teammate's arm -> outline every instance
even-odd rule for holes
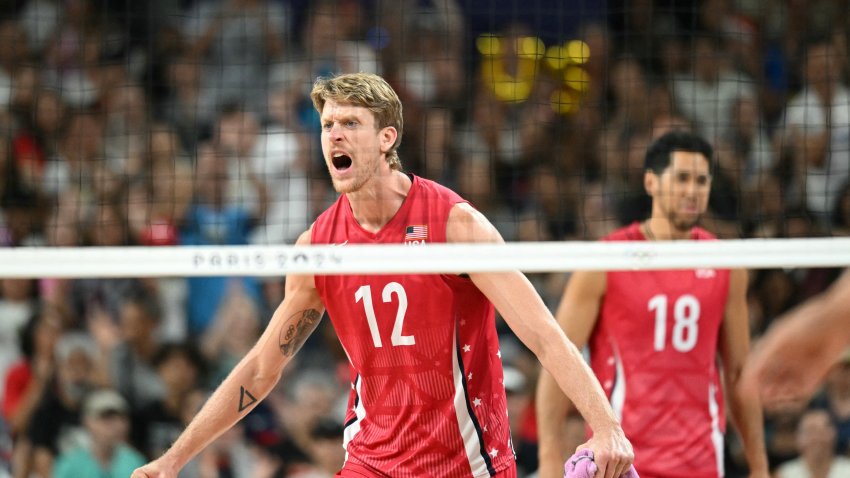
[[[132,478],[175,478],[182,467],[205,447],[247,414],[269,393],[278,381],[285,366],[304,343],[307,338],[316,328],[324,311],[324,307],[317,292],[311,275],[291,275],[286,278],[285,298],[274,313],[268,326],[253,348],[246,354],[217,389],[168,451],[157,460],[133,472]],[[311,243],[309,230],[300,236],[296,244],[302,245]]]
[[[761,405],[757,397],[747,396],[739,386],[744,364],[749,353],[750,341],[747,296],[747,288],[748,278],[747,271],[738,269],[731,272],[729,290],[719,344],[719,349],[723,365],[724,388],[727,395],[732,420],[741,438],[752,478],[768,478],[769,472],[764,441],[764,432]]]
[[[850,342],[850,272],[846,272],[826,292],[795,308],[776,321],[758,343],[745,368],[743,384],[752,395],[760,395],[767,405],[777,405],[789,400],[803,400],[811,397],[829,370],[836,362]]]
[[[598,478],[609,478],[618,477],[627,471],[634,457],[631,445],[626,438],[600,386],[578,350],[568,339],[526,277],[518,271],[494,273],[475,273],[470,276],[475,285],[489,298],[517,336],[538,358],[573,402],[594,431],[594,436],[586,445],[594,452],[595,460],[599,468]],[[480,213],[467,204],[457,204],[452,208],[447,225],[447,241],[456,243],[487,242],[503,242],[501,237],[491,223]]]
[[[538,432],[539,478],[561,478],[563,474],[563,462],[574,450],[563,450],[563,433],[567,417],[571,410],[572,405],[551,374],[543,369],[538,380],[536,395],[536,409]],[[556,319],[566,335],[579,350],[585,346],[597,321],[601,301],[606,289],[606,273],[602,271],[576,271],[570,278],[556,314]]]

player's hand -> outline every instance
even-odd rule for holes
[[[746,396],[759,396],[765,409],[779,409],[784,406],[806,400],[814,394],[826,373],[837,358],[827,351],[828,347],[816,336],[809,331],[803,315],[793,313],[773,325],[762,338],[755,343],[753,350],[743,370],[740,385],[742,393]]]
[[[131,478],[177,478],[178,471],[169,466],[160,459],[158,459],[142,467],[138,468],[132,473]]]
[[[587,449],[592,450],[595,463],[598,469],[595,478],[618,478],[628,471],[634,460],[634,453],[631,444],[619,426],[599,433],[594,432],[594,436],[587,442],[579,446],[576,450]]]

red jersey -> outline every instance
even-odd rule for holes
[[[641,476],[675,478],[715,478],[723,475],[723,436],[725,429],[723,399],[716,362],[719,331],[723,321],[729,288],[729,270],[710,269],[652,271],[608,271],[607,285],[598,320],[589,342],[592,367],[610,400],[635,451],[635,466]],[[605,241],[634,241],[645,240],[637,222],[609,235]],[[700,228],[693,228],[693,240],[712,240],[715,236]]]
[[[422,274],[314,276],[316,286],[350,362],[351,387],[344,437],[346,463],[343,470],[370,476],[415,477],[487,477],[514,466],[514,455],[510,436],[500,354],[492,305],[470,280],[454,275]],[[411,189],[396,215],[376,234],[363,229],[356,220],[344,194],[313,223],[312,244],[378,243],[419,245],[445,242],[447,221],[451,207],[464,200],[457,194],[433,182],[412,175]]]

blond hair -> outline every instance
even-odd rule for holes
[[[403,129],[402,107],[401,102],[396,93],[388,83],[380,76],[368,73],[352,73],[326,78],[321,77],[316,80],[310,95],[316,110],[321,114],[326,101],[331,100],[343,104],[364,107],[372,112],[375,119],[377,128],[394,127],[397,132],[397,137],[391,148],[386,154],[387,161],[392,170],[401,170],[401,163],[397,153],[397,149],[401,141]]]

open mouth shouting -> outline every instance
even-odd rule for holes
[[[335,152],[332,156],[332,162],[334,169],[341,172],[349,169],[352,164],[352,160],[350,156],[342,152]]]

